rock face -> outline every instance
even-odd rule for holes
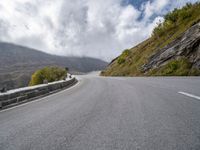
[[[200,69],[200,22],[194,25],[185,32],[177,39],[170,43],[170,44],[159,50],[149,58],[148,63],[147,63],[141,67],[144,72],[148,72],[151,69],[157,68],[164,65],[170,61],[173,60],[177,59],[181,57],[185,57],[194,65],[192,66]]]

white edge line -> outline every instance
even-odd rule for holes
[[[2,110],[0,110],[0,113],[3,112],[7,111],[20,107],[30,104],[36,102],[40,101],[49,97],[57,95],[67,91],[74,88],[80,84],[80,80],[78,80],[78,82],[74,85],[64,90],[62,90],[58,92],[54,93],[44,97],[40,98],[37,99],[37,98],[34,100],[23,103],[9,108],[6,108]]]
[[[182,94],[186,96],[194,98],[200,100],[200,97],[192,94],[180,91],[177,93]]]

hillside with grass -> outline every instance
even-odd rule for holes
[[[178,9],[175,9],[164,16],[164,21],[158,24],[158,26],[154,29],[150,38],[130,49],[124,50],[122,54],[111,62],[105,70],[101,72],[101,75],[106,76],[181,76],[196,75],[200,75],[200,2],[193,4],[188,4],[182,8]]]

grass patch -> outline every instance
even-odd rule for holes
[[[200,73],[199,69],[195,68],[192,68],[192,62],[191,64],[187,58],[180,58],[177,60],[173,60],[169,62],[165,65],[159,68],[151,70],[148,74],[148,75],[163,76],[189,76],[187,75],[195,76],[200,75]]]
[[[125,59],[131,55],[131,51],[127,49],[128,50],[124,50],[123,52],[117,60],[117,61],[120,66],[122,64],[127,60]]]

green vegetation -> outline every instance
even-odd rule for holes
[[[61,80],[65,78],[67,74],[67,73],[66,69],[58,67],[46,67],[40,70],[38,70],[32,75],[31,80],[29,84],[31,86],[41,84],[45,82],[51,82]]]
[[[163,23],[159,23],[157,27],[153,30],[153,36],[157,37],[157,38],[162,36],[164,35],[171,36],[176,29],[176,28],[181,26],[182,25],[188,27],[188,25],[191,25],[191,20],[192,22],[197,19],[198,20],[200,19],[199,16],[200,3],[197,3],[193,5],[191,3],[187,3],[183,8],[179,9],[175,9],[171,12],[166,15],[165,15],[164,19],[165,19]],[[182,28],[184,28],[183,26]]]
[[[194,68],[192,68],[192,64],[190,63],[188,59],[183,57],[184,58],[180,58],[177,60],[172,60],[165,65],[158,69],[154,69],[150,71],[148,75],[165,76],[186,76],[190,75],[195,76],[200,75],[200,71],[198,69]]]
[[[151,37],[138,45],[130,49],[127,55],[125,55],[127,50],[126,50],[113,62],[101,73],[101,75],[108,76],[139,76],[144,75],[144,71],[143,73],[141,67],[148,62],[148,58],[153,54],[157,52],[160,49],[164,47],[176,39],[189,28],[196,23],[200,21],[200,2],[198,2],[194,4],[190,4],[188,3],[187,5],[180,9],[175,9],[164,17],[165,19],[163,23],[159,23],[157,27],[154,29]],[[197,72],[199,71],[195,70],[192,72]],[[154,75],[153,73],[150,75]],[[171,73],[172,74],[176,72]]]
[[[126,58],[130,56],[131,52],[130,50],[125,50],[120,57],[119,57],[117,61],[119,65],[124,63],[126,60]]]

